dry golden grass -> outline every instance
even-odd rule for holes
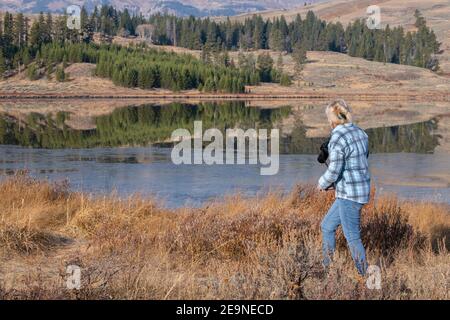
[[[19,175],[0,183],[0,206],[1,210],[0,239],[0,298],[11,299],[297,299],[450,299],[450,255],[446,248],[450,234],[449,206],[427,203],[402,202],[394,198],[373,200],[364,208],[362,231],[370,263],[379,265],[382,270],[382,290],[370,290],[356,280],[353,264],[348,254],[342,233],[338,232],[338,251],[329,273],[324,272],[321,265],[320,220],[334,199],[332,194],[317,194],[312,187],[300,186],[287,196],[273,193],[263,197],[245,198],[237,195],[212,202],[201,208],[164,209],[154,200],[135,196],[123,200],[114,195],[94,198],[80,193],[69,192],[65,182],[57,185],[44,181],[36,181],[24,175]],[[70,264],[79,265],[82,269],[82,289],[69,291],[65,286],[65,267]]]

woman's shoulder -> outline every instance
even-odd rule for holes
[[[352,129],[351,128],[351,124],[347,124],[343,125],[341,124],[334,128],[331,134],[331,141],[337,141],[344,137],[346,135],[350,133]]]
[[[330,140],[330,146],[335,145],[340,145],[343,147],[352,143],[352,141],[361,139],[361,136],[368,137],[365,131],[358,126],[352,123],[350,123],[345,125],[341,125],[335,128],[332,133]]]
[[[356,131],[360,134],[366,136],[364,137],[368,137],[368,136],[364,129],[363,129],[357,125],[353,124],[354,127]]]
[[[345,146],[345,137],[348,132],[349,131],[344,128],[342,128],[336,127],[333,131],[330,138],[329,146],[332,148],[337,145],[342,146],[342,147]]]

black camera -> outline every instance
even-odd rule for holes
[[[329,137],[324,141],[320,147],[320,152],[318,156],[317,161],[322,164],[326,163],[326,160],[327,162],[329,156],[328,145],[330,141],[331,137]]]

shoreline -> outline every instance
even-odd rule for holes
[[[339,97],[344,99],[362,101],[403,101],[426,102],[450,102],[450,92],[435,92],[427,95],[419,94],[385,94],[373,93],[363,94],[357,93],[353,94],[345,93],[340,94],[336,93],[318,93],[290,94],[152,94],[122,95],[108,95],[86,94],[79,95],[65,94],[13,94],[0,92],[0,101],[23,100],[56,100],[79,99],[85,100],[109,99],[121,100],[136,99],[175,99],[198,100],[208,101],[215,100],[251,100],[255,101],[264,100],[327,100]]]

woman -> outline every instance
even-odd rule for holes
[[[368,136],[362,129],[352,123],[351,110],[343,100],[337,100],[327,106],[326,113],[331,129],[331,138],[328,145],[329,155],[329,164],[327,170],[318,181],[318,190],[323,191],[335,187],[336,199],[321,224],[323,243],[324,266],[328,267],[335,250],[335,233],[338,226],[342,225],[344,235],[359,274],[364,276],[367,268],[365,250],[360,237],[360,218],[362,206],[369,201],[370,189],[370,175],[368,165]]]

